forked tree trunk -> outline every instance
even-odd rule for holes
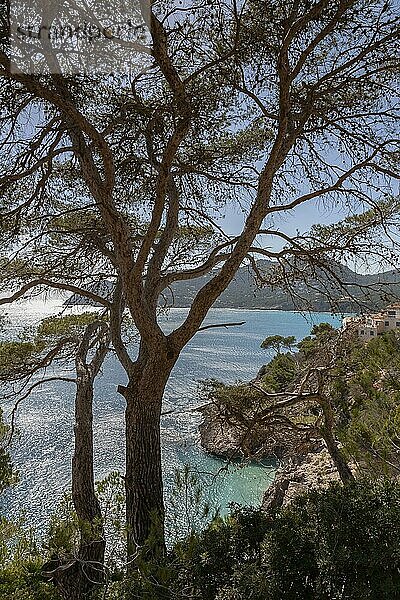
[[[63,600],[89,600],[93,591],[105,582],[104,560],[105,544],[101,509],[95,492],[93,448],[93,391],[94,381],[106,356],[108,345],[107,339],[101,341],[92,361],[88,366],[86,361],[89,348],[89,343],[99,326],[93,324],[88,326],[76,357],[77,387],[75,401],[74,452],[72,462],[72,500],[78,521],[80,538],[76,554],[67,559],[56,557],[44,566],[44,576],[54,582],[60,595]]]
[[[144,363],[139,363],[136,377],[131,380],[127,387],[119,389],[126,399],[126,474],[125,479],[126,495],[127,544],[128,562],[144,549],[154,555],[163,553],[165,548],[164,533],[164,511],[161,454],[160,423],[163,396],[166,384],[173,365],[170,361],[162,361],[157,354]]]

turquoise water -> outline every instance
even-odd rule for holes
[[[166,390],[164,405],[164,412],[175,411],[162,418],[163,459],[165,478],[165,493],[167,504],[173,492],[175,472],[186,464],[197,474],[203,489],[203,497],[214,507],[225,511],[230,502],[256,506],[273,478],[273,464],[229,465],[204,453],[199,445],[198,428],[200,415],[192,409],[204,403],[199,390],[199,380],[218,379],[227,383],[253,378],[261,365],[270,359],[271,355],[259,348],[264,337],[272,334],[293,335],[300,339],[309,333],[313,324],[327,321],[338,325],[340,320],[324,313],[316,313],[305,317],[298,313],[278,311],[216,309],[211,312],[205,324],[245,321],[243,326],[199,332],[185,349],[172,374]],[[73,405],[74,385],[58,382],[47,384],[36,390],[19,410],[17,424],[19,434],[14,443],[13,456],[21,476],[20,484],[4,498],[2,510],[11,515],[23,510],[32,524],[42,526],[56,508],[62,494],[69,487],[73,434]],[[124,381],[124,372],[111,355],[96,383],[96,397],[94,409],[95,431],[96,478],[102,479],[112,470],[124,470],[124,405],[122,397],[116,393],[116,386]],[[57,312],[56,304],[49,309],[41,306],[28,310],[16,309],[10,316],[15,325],[33,324],[45,314]],[[168,332],[185,317],[186,309],[173,309],[163,320],[163,326]],[[5,414],[11,407],[5,405]]]

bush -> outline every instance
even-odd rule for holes
[[[125,592],[115,590],[114,600],[141,598],[149,600],[176,600],[185,597],[197,600],[391,600],[400,599],[400,484],[388,481],[372,483],[366,481],[346,486],[333,485],[325,491],[313,492],[300,497],[291,505],[273,515],[267,515],[255,510],[235,508],[229,517],[215,519],[204,531],[178,543],[163,564],[143,565]]]
[[[270,598],[274,600],[308,599],[323,600],[388,600],[400,598],[400,484],[387,481],[378,483],[362,482],[343,487],[333,486],[324,491],[314,492],[299,498],[288,508],[282,511],[275,519],[272,527],[265,540],[265,556],[270,577]]]
[[[43,558],[31,532],[25,528],[24,523],[11,522],[4,518],[0,518],[0,600],[59,600],[59,596],[54,588],[43,581],[41,574],[41,568],[43,564]]]
[[[235,508],[228,518],[217,517],[199,536],[194,536],[187,542],[176,547],[175,552],[181,563],[189,563],[188,576],[192,588],[198,591],[201,600],[212,600],[229,596],[220,595],[225,587],[228,591],[233,578],[238,580],[243,588],[255,568],[259,576],[261,565],[261,545],[268,528],[268,520],[261,511]]]
[[[114,580],[105,596],[108,600],[179,600],[185,598],[199,600],[400,600],[400,483],[393,481],[368,482],[364,481],[344,486],[334,485],[323,491],[311,492],[296,499],[290,506],[268,515],[258,510],[234,507],[229,517],[216,517],[202,532],[193,531],[185,540],[180,540],[164,558],[142,551],[135,572],[127,579],[122,571],[114,573]],[[3,520],[0,529],[0,600],[54,600],[58,595],[52,587],[42,583],[40,575],[41,558],[35,544],[23,530]]]

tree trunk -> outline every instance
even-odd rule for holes
[[[354,477],[350,468],[341,451],[336,441],[332,435],[324,429],[321,433],[333,462],[337,470],[341,480],[345,484],[354,481]]]
[[[76,418],[74,431],[75,437],[75,449],[72,464],[72,497],[75,510],[81,526],[81,536],[79,552],[79,559],[91,568],[90,578],[86,570],[86,587],[88,577],[93,582],[104,583],[104,573],[103,569],[105,546],[101,509],[95,491],[93,455],[93,380],[87,379],[78,386],[75,410]]]
[[[103,336],[104,324],[93,323],[87,327],[76,356],[77,389],[75,399],[74,454],[72,460],[72,499],[78,522],[80,538],[77,552],[67,560],[63,557],[55,557],[43,567],[44,576],[55,584],[62,600],[72,600],[89,599],[93,591],[106,582],[104,565],[105,544],[101,509],[95,492],[93,448],[93,387],[95,378],[102,365],[108,349],[108,336],[96,338],[99,344],[91,363],[87,364],[87,358],[93,336],[100,330],[99,336]]]
[[[354,481],[354,476],[338,445],[334,432],[335,422],[332,407],[329,399],[321,397],[320,404],[323,410],[324,418],[324,424],[321,430],[321,434],[326,444],[328,451],[341,479],[342,483],[346,484]]]
[[[105,542],[103,531],[101,509],[95,493],[93,461],[93,416],[92,412],[93,396],[93,381],[87,372],[85,376],[78,376],[75,404],[75,425],[74,429],[75,441],[74,455],[72,461],[72,494],[73,504],[79,521],[80,535],[79,547],[76,556],[72,557],[67,561],[55,558],[44,566],[45,574],[55,584],[60,595],[64,600],[79,600],[85,598],[89,598],[92,591],[105,582],[104,564]]]
[[[119,388],[126,400],[126,475],[125,480],[126,494],[127,544],[128,562],[146,545],[145,550],[154,555],[161,554],[165,551],[164,532],[164,511],[161,454],[160,421],[164,389],[173,365],[168,360],[164,361],[154,355],[144,363],[138,362],[137,374],[125,388]]]
[[[93,396],[93,382],[87,379],[78,383],[75,405],[75,425],[74,429],[75,443],[75,447],[72,462],[72,496],[75,510],[80,521],[92,523],[96,521],[101,521],[101,512],[98,500],[95,493],[93,457],[93,416],[92,412]]]

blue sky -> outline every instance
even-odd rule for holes
[[[322,207],[318,207],[314,204],[305,204],[292,210],[285,215],[276,220],[276,225],[289,235],[294,235],[298,230],[303,233],[308,231],[313,224],[330,224],[339,221],[346,216],[345,212],[339,209],[335,210]],[[243,223],[243,215],[238,207],[227,206],[225,212],[225,218],[221,220],[224,228],[229,234],[236,234],[240,233]]]
[[[275,220],[275,224],[276,228],[291,236],[296,234],[296,232],[305,233],[315,224],[331,224],[339,221],[346,217],[348,213],[339,206],[334,209],[316,205],[315,203],[306,203],[291,211]],[[351,258],[344,262],[353,270],[359,273],[378,273],[387,270],[393,270],[393,265],[383,266],[380,262],[372,257],[360,256]],[[220,220],[219,222],[226,232],[233,235],[240,233],[243,226],[243,215],[238,207],[227,206],[225,210],[225,218]],[[273,250],[279,250],[281,246],[278,241],[271,237],[268,241],[268,246]]]

